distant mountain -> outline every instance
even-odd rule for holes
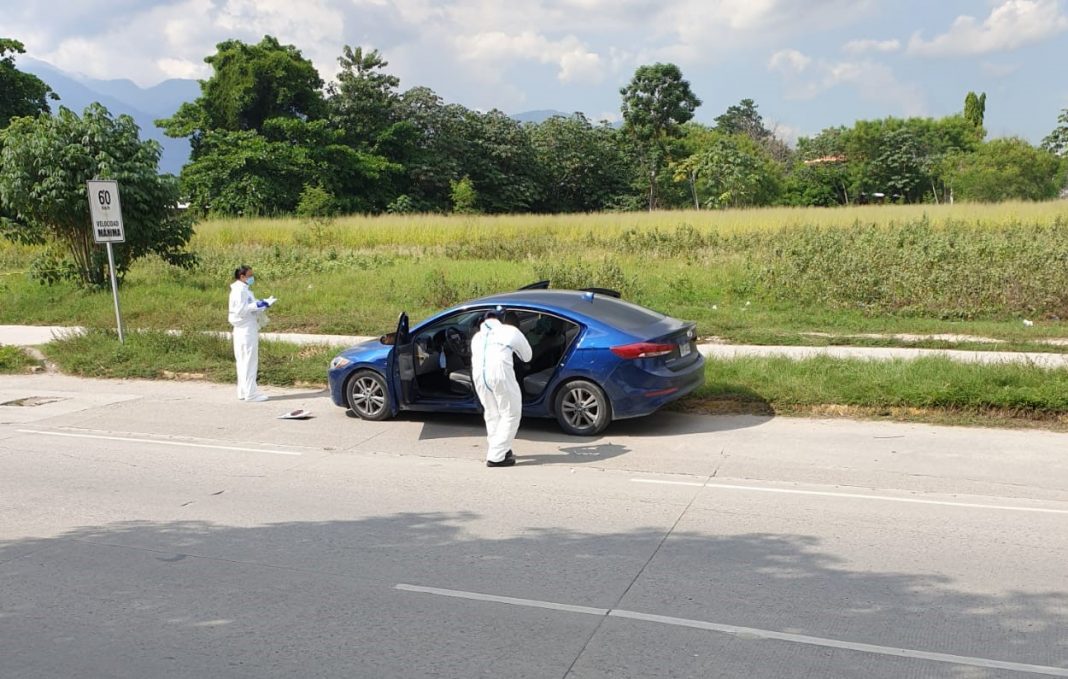
[[[31,59],[20,59],[18,65],[21,70],[34,74],[50,86],[60,97],[60,101],[51,103],[53,109],[64,106],[80,114],[90,103],[99,102],[114,115],[126,114],[131,116],[140,128],[142,139],[155,139],[163,148],[160,164],[160,172],[177,174],[188,160],[190,149],[188,140],[167,138],[153,122],[157,119],[171,116],[183,102],[194,100],[201,92],[196,80],[168,80],[150,88],[142,88],[128,80],[99,80],[68,74],[47,63]]]
[[[169,117],[175,113],[182,103],[195,100],[200,94],[200,88],[198,82],[194,80],[169,79],[145,90],[129,80],[90,80],[92,89],[125,102],[138,109],[154,115],[158,118]]]

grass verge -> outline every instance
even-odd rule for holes
[[[108,330],[91,330],[85,333],[58,339],[44,346],[42,351],[64,373],[86,377],[205,380],[215,382],[236,382],[236,375],[232,343],[227,339],[199,333],[173,334],[160,331],[141,331],[126,333],[124,345],[119,343],[115,332]],[[259,347],[259,384],[283,386],[322,386],[325,382],[326,367],[337,349],[318,345],[299,345],[261,340]]]
[[[946,409],[980,412],[987,409],[1003,409],[1021,413],[1068,414],[1068,371],[1044,369],[1033,365],[1008,363],[988,365],[962,363],[939,357],[885,361],[847,360],[824,357],[796,360],[787,358],[747,357],[709,363],[708,383],[696,395],[701,398],[765,402],[775,409],[832,405],[853,407]]]
[[[960,425],[1068,429],[1068,370],[1049,370],[1026,364],[973,365],[935,357],[906,361],[866,361],[819,357],[802,360],[757,357],[709,361],[706,385],[675,407],[686,412],[713,414],[740,414],[867,418]],[[159,332],[131,332],[122,346],[113,332],[98,330],[57,340],[45,346],[44,352],[63,372],[88,377],[210,380],[216,382],[234,382],[235,376],[231,343],[226,339],[195,333],[176,335]],[[260,385],[324,387],[327,366],[336,348],[264,341],[260,346]]]
[[[18,374],[28,372],[31,367],[38,365],[37,361],[27,354],[24,350],[19,347],[7,345],[0,345],[0,374]]]

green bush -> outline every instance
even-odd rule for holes
[[[38,363],[20,348],[15,346],[5,345],[0,345],[0,373],[10,374],[26,372],[29,367]]]

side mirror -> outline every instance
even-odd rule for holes
[[[396,341],[396,331],[380,336],[379,341],[384,345],[394,345]]]

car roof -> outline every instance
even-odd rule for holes
[[[579,316],[607,323],[612,326],[630,329],[646,326],[664,319],[665,315],[642,306],[606,295],[584,291],[534,289],[536,290],[522,290],[488,296],[464,303],[463,306],[489,305],[514,306],[521,305],[565,312],[572,316]]]

